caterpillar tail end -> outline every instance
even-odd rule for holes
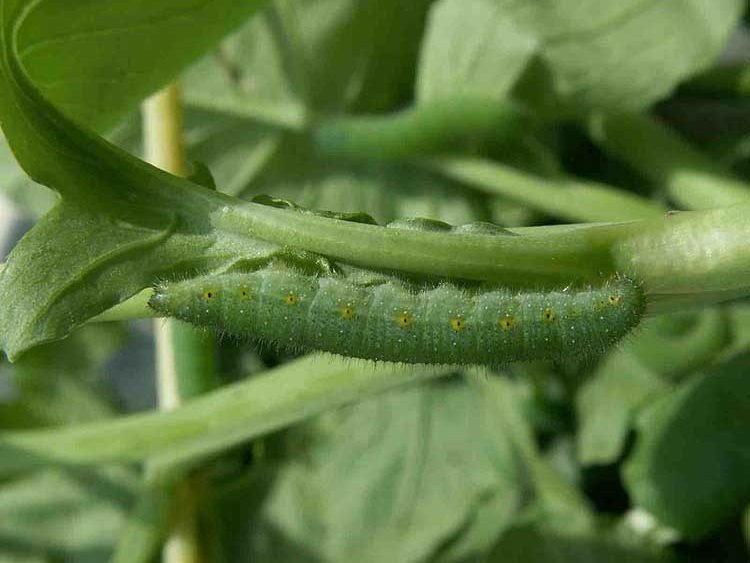
[[[164,314],[168,314],[167,305],[167,296],[161,288],[157,286],[148,301],[148,306],[155,311]]]

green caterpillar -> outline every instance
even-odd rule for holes
[[[473,291],[448,285],[417,291],[397,282],[389,281],[374,285],[359,285],[335,274],[311,276],[291,268],[272,267],[249,273],[234,273],[206,276],[158,286],[149,303],[157,312],[233,335],[253,337],[295,350],[320,350],[366,359],[416,363],[499,365],[515,361],[593,356],[606,350],[625,335],[640,321],[645,305],[643,290],[634,281],[621,277],[594,288],[576,291],[569,289],[545,292],[516,292],[503,288]]]

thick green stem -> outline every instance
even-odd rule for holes
[[[301,248],[367,267],[402,270],[417,274],[485,280],[518,285],[564,284],[574,282],[593,282],[617,273],[630,275],[644,282],[647,293],[655,293],[668,298],[692,293],[699,303],[702,297],[718,292],[747,292],[750,287],[750,225],[747,221],[750,206],[736,206],[701,212],[684,212],[653,219],[625,223],[520,229],[514,231],[524,236],[500,235],[461,235],[388,228],[342,221],[271,208],[262,211],[253,203],[224,208],[214,215],[215,225],[220,229],[262,237],[268,240]]]
[[[607,151],[622,159],[654,183],[665,188],[671,200],[683,209],[708,209],[750,202],[750,186],[730,176],[708,157],[690,145],[665,125],[646,115],[627,114],[606,114],[596,113],[589,120],[589,130],[592,138]]]
[[[502,143],[518,135],[527,122],[519,108],[509,102],[478,99],[451,99],[417,105],[401,112],[380,116],[353,116],[323,120],[315,131],[315,138],[318,149],[323,153],[335,156],[368,160],[375,159],[393,159],[423,156],[453,149],[460,149],[481,142]]]
[[[215,219],[217,227],[227,232],[256,235],[370,268],[399,269],[417,274],[483,280],[516,285],[520,287],[556,286],[573,282],[592,283],[617,273],[626,274],[643,281],[652,312],[668,312],[747,295],[750,291],[750,226],[747,221],[750,206],[742,205],[708,211],[675,213],[652,219],[622,223],[554,226],[511,229],[517,235],[461,235],[388,228],[341,221],[253,204],[225,208]],[[101,316],[100,321],[147,316],[142,296],[137,296],[135,300]]]

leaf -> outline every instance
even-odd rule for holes
[[[97,563],[106,559],[120,531],[124,516],[132,500],[134,485],[132,476],[121,470],[48,470],[5,483],[0,489],[0,536],[3,540],[0,549],[0,559],[7,553],[23,555],[43,555],[47,558],[86,563]]]
[[[331,163],[306,143],[286,137],[266,167],[243,193],[246,198],[259,194],[271,193],[278,197],[291,199],[303,207],[314,209],[334,209],[341,212],[358,212],[366,208],[381,224],[405,217],[429,217],[458,225],[479,220],[488,220],[485,199],[473,193],[458,189],[455,183],[441,178],[414,165],[395,163]]]
[[[12,360],[25,347],[51,340],[101,310],[118,302],[120,295],[127,297],[148,283],[147,279],[136,280],[137,287],[108,284],[100,277],[108,264],[120,262],[120,267],[128,268],[140,261],[137,256],[165,239],[172,229],[167,216],[163,222],[157,217],[153,228],[128,226],[124,222],[119,225],[110,217],[86,214],[74,206],[59,205],[28,233],[16,247],[7,264],[0,282],[0,298],[5,305],[0,311],[0,324],[3,328],[0,344]],[[14,290],[22,284],[30,288],[35,298],[31,302],[25,294]]]
[[[420,99],[469,91],[499,99],[515,85],[517,95],[545,110],[560,113],[566,107],[641,110],[664,97],[683,79],[707,67],[723,46],[741,14],[744,4],[739,0],[632,0],[604,3],[594,0],[566,0],[552,3],[545,1],[440,0],[433,9],[421,57],[418,82]]]
[[[533,430],[526,419],[521,393],[517,384],[503,377],[495,377],[488,379],[472,377],[471,382],[477,386],[484,398],[492,408],[492,414],[497,422],[496,427],[505,428],[519,453],[524,470],[533,489],[535,498],[527,516],[542,528],[566,534],[575,534],[589,532],[594,525],[594,513],[588,501],[578,489],[559,472],[552,465],[539,451]]]
[[[189,160],[206,164],[215,182],[214,188],[228,194],[238,196],[250,184],[254,181],[268,163],[278,151],[282,136],[279,132],[234,116],[209,111],[186,108],[185,123],[186,150]]]
[[[556,563],[598,563],[606,561],[608,563],[652,563],[671,560],[671,558],[652,553],[645,549],[621,544],[615,540],[602,535],[564,535],[545,533],[527,525],[511,530],[497,543],[486,559],[487,563],[546,563],[552,561]]]
[[[489,0],[440,0],[433,5],[421,52],[417,80],[417,99],[421,102],[443,98],[472,97],[502,100],[513,86],[537,50],[537,40],[514,23],[512,10],[500,3]]]
[[[731,340],[729,345],[724,351],[723,355],[724,359],[728,359],[735,355],[743,353],[750,349],[750,306],[741,302],[729,308],[727,322],[731,335]]]
[[[214,505],[203,509],[204,513],[213,508],[216,514],[214,537],[205,539],[215,542],[219,540],[224,560],[240,563],[271,563],[281,561],[305,563],[324,563],[315,550],[302,543],[294,541],[261,517],[265,501],[283,465],[261,462],[245,476],[219,490],[215,496]],[[300,513],[305,509],[299,506]]]
[[[14,249],[0,279],[0,344],[11,360],[31,346],[65,336],[73,327],[152,284],[157,278],[196,268],[216,266],[233,259],[239,249],[234,241],[216,242],[205,226],[205,220],[186,210],[200,208],[204,214],[212,207],[221,208],[225,202],[218,195],[151,167],[76,126],[61,115],[40,96],[14,58],[6,41],[2,46],[5,54],[0,83],[0,110],[4,131],[21,165],[31,177],[58,190],[64,199],[31,230]],[[8,16],[8,4],[2,22],[5,40],[18,23]],[[248,239],[247,256],[253,256],[255,244]],[[226,244],[234,249],[230,254]]]
[[[476,536],[474,544],[463,548],[464,553],[481,550],[511,521],[523,498],[523,487],[512,446],[506,434],[498,430],[487,407],[475,390],[455,380],[408,390],[363,403],[320,420],[317,425],[318,437],[309,451],[283,470],[273,488],[264,511],[266,520],[287,538],[327,561],[424,561],[444,543],[480,517],[477,511],[489,511],[482,520],[493,529]]]
[[[659,376],[642,363],[628,347],[611,353],[577,394],[576,406],[579,422],[579,431],[577,435],[578,458],[583,465],[613,463],[621,453],[633,418],[638,409],[644,403],[665,390],[668,386]]]
[[[217,41],[265,3],[260,0],[237,2],[230,0],[162,0],[156,3],[145,0],[109,0],[105,6],[95,0],[83,0],[72,3],[62,0],[48,0],[42,3],[29,0],[5,0],[3,7],[4,18],[15,22],[13,33],[16,38],[17,55],[30,78],[40,89],[42,93],[66,114],[87,125],[106,130],[147,95],[173,79],[179,71],[214,45]]]
[[[102,385],[100,379],[100,369],[122,345],[122,329],[119,325],[111,324],[104,326],[87,326],[75,332],[68,341],[39,347],[14,364],[0,367],[0,374],[7,375],[13,388],[12,400],[0,405],[1,426],[6,429],[20,426],[55,425],[101,419],[115,415],[113,399]],[[21,415],[12,416],[15,411]]]
[[[664,523],[677,529],[688,538],[699,538],[717,528],[728,518],[739,514],[750,498],[750,441],[747,429],[750,424],[750,382],[747,375],[750,364],[750,355],[746,353],[726,363],[715,366],[704,375],[691,378],[675,392],[664,397],[645,410],[638,418],[638,438],[633,452],[625,465],[623,474],[626,486],[635,504],[644,508]]]
[[[215,266],[234,259],[221,242],[217,244],[212,237],[175,232],[177,218],[144,207],[120,205],[115,213],[92,214],[73,204],[62,203],[47,215],[20,241],[11,254],[0,280],[0,300],[5,304],[0,310],[0,345],[11,360],[30,347],[65,336],[72,328],[152,284],[156,279],[200,267]]]
[[[446,371],[430,366],[381,365],[316,353],[282,365],[257,376],[205,394],[174,410],[134,414],[114,419],[60,427],[0,433],[0,476],[45,466],[52,463],[76,465],[132,462],[141,461],[158,454],[165,467],[204,459],[259,436],[284,427],[330,409],[356,402],[364,397],[424,379],[444,375]]]
[[[40,215],[52,208],[56,200],[55,195],[47,189],[31,181],[24,173],[16,161],[4,137],[0,134],[0,176],[3,180],[0,189],[2,195],[17,204],[24,210],[36,215]]]
[[[273,8],[268,8],[256,17],[249,20],[234,34],[226,39],[216,51],[204,57],[186,71],[183,80],[183,96],[189,106],[214,112],[222,112],[239,117],[249,118],[274,125],[297,129],[303,127],[306,118],[304,105],[288,76],[283,52],[278,44],[270,23],[270,12]]]
[[[234,36],[226,41],[215,55],[202,61],[188,73],[186,80],[186,97],[190,102],[204,107],[223,110],[291,128],[300,128],[307,118],[306,113],[311,110],[337,111],[349,106],[361,111],[377,111],[403,104],[411,95],[414,67],[429,0],[419,0],[406,4],[393,0],[329,0],[325,2],[286,0],[274,4],[260,17],[249,22]]]
[[[709,363],[729,342],[725,316],[719,309],[662,316],[645,320],[632,337],[606,357],[579,391],[576,398],[576,409],[579,425],[577,437],[578,457],[582,464],[605,464],[614,462],[620,455],[636,414],[644,406],[670,389],[670,379],[686,377],[700,367]]]

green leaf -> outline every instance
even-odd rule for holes
[[[5,197],[17,204],[26,211],[36,215],[40,215],[52,208],[56,200],[54,193],[30,180],[24,173],[16,161],[3,135],[0,135],[0,177],[3,181],[0,185],[0,190]]]
[[[33,178],[58,190],[64,199],[33,228],[14,249],[0,279],[0,299],[5,305],[0,311],[0,344],[11,359],[31,346],[65,336],[71,328],[154,283],[159,276],[169,276],[181,271],[215,267],[235,258],[238,253],[237,241],[215,241],[205,227],[205,218],[197,218],[194,213],[183,214],[189,209],[221,207],[224,201],[219,195],[151,167],[76,126],[61,115],[40,96],[12,55],[11,46],[4,42],[5,57],[0,84],[0,102],[4,131],[20,163]],[[6,10],[2,23],[6,38],[16,26]],[[259,247],[246,238],[245,253],[250,258]]]
[[[292,65],[299,68],[298,80],[303,82],[310,107],[329,110],[355,105],[364,110],[375,110],[396,105],[410,95],[414,62],[416,58],[426,9],[430,5],[430,0],[415,0],[406,4],[397,0],[334,0],[326,2],[281,1],[279,15],[285,33],[282,40]]]
[[[55,425],[107,418],[115,414],[113,400],[99,380],[100,372],[104,365],[122,345],[122,327],[115,325],[95,327],[89,326],[77,331],[64,343],[58,342],[37,348],[14,364],[0,367],[0,374],[7,375],[15,391],[11,400],[0,404],[1,426],[7,429],[18,426]],[[21,418],[7,416],[18,410],[25,415]]]
[[[416,381],[444,375],[445,371],[429,366],[376,365],[327,355],[312,355],[283,365],[263,374],[203,395],[172,411],[135,414],[114,419],[55,428],[0,433],[0,476],[55,463],[80,465],[140,461],[158,454],[173,466],[182,461],[188,462],[203,459],[258,436],[282,428],[316,414],[360,400],[364,397]]]
[[[263,4],[262,0],[235,1],[229,0],[165,0],[157,2],[146,0],[111,0],[104,5],[94,0],[78,1],[72,4],[63,0],[40,3],[29,0],[7,0],[3,5],[4,18],[15,22],[13,30],[18,58],[31,79],[48,99],[70,116],[90,126],[106,130],[148,94],[170,81],[183,68],[206,51]]]
[[[113,217],[90,215],[71,205],[60,204],[32,229],[15,248],[5,269],[0,284],[0,297],[5,305],[0,311],[0,324],[3,328],[0,344],[12,360],[20,349],[54,339],[91,316],[127,297],[148,282],[148,277],[135,281],[136,287],[109,283],[101,277],[113,263],[122,268],[130,268],[140,263],[136,269],[141,269],[147,264],[138,257],[167,238],[172,228],[168,216],[162,221],[157,215],[150,226],[128,225],[123,220],[118,226]],[[14,289],[22,284],[30,288],[35,297],[33,301]]]
[[[740,514],[750,497],[750,439],[747,430],[750,425],[750,381],[747,376],[750,365],[750,355],[745,354],[711,369],[704,375],[692,378],[675,392],[664,397],[645,410],[638,419],[638,441],[624,468],[625,483],[634,503],[648,510],[664,523],[677,529],[689,538],[700,538],[720,526],[726,519]]]
[[[309,209],[327,209],[353,213],[365,209],[382,224],[404,217],[428,217],[454,224],[463,224],[479,220],[490,220],[485,197],[459,188],[456,183],[439,177],[420,167],[405,163],[374,162],[362,163],[332,163],[307,143],[287,137],[279,147],[274,157],[242,195],[247,198],[253,195],[271,193],[278,197],[288,198]]]
[[[580,389],[576,402],[579,425],[577,437],[578,458],[582,464],[605,464],[614,462],[622,451],[634,414],[642,404],[665,390],[668,386],[659,376],[644,365],[627,346],[607,356],[588,382]]]
[[[121,470],[48,470],[5,483],[0,489],[0,512],[4,515],[0,520],[0,535],[3,539],[0,554],[1,560],[7,552],[28,555],[38,554],[54,560],[79,561],[83,563],[96,563],[106,560],[120,531],[124,516],[132,499],[135,483],[131,475]]]
[[[750,305],[741,302],[729,308],[727,325],[730,330],[731,337],[731,341],[723,353],[723,358],[728,359],[734,356],[745,352],[750,349]]]
[[[236,33],[225,40],[218,50],[206,56],[186,71],[183,81],[183,93],[186,103],[190,106],[214,112],[221,112],[292,129],[299,129],[305,126],[306,110],[304,101],[295,89],[287,72],[284,53],[277,41],[278,30],[271,26],[273,8],[269,7],[262,13],[246,22]]]
[[[442,545],[471,525],[479,516],[476,512],[493,505],[489,513],[492,530],[476,536],[474,545],[463,546],[463,554],[483,551],[512,520],[522,501],[524,488],[512,445],[506,432],[496,426],[491,407],[474,389],[457,379],[395,393],[362,403],[341,412],[328,415],[317,423],[318,433],[313,446],[296,461],[284,469],[274,485],[264,512],[270,524],[300,545],[328,561],[424,561]]]
[[[576,408],[579,424],[577,437],[578,457],[582,464],[605,464],[615,462],[621,453],[628,433],[638,411],[670,388],[670,379],[683,378],[707,364],[721,352],[729,341],[725,315],[718,309],[692,313],[674,314],[645,320],[639,327],[638,331],[604,359],[578,393],[576,399]]]
[[[419,97],[427,98],[454,92],[480,93],[496,98],[503,96],[517,82],[516,94],[542,108],[558,112],[566,106],[577,108],[641,109],[664,97],[683,79],[707,67],[723,46],[742,12],[744,3],[739,0],[633,0],[605,3],[594,0],[568,0],[551,3],[541,0],[523,2],[479,0],[442,0],[434,6],[422,54],[419,75]]]
[[[528,526],[514,529],[507,533],[495,546],[486,559],[487,563],[547,563],[551,561],[558,563],[650,563],[669,561],[671,558],[650,552],[645,549],[624,544],[600,534],[594,535],[563,535],[546,533]]]
[[[225,245],[209,236],[176,231],[177,218],[144,207],[121,204],[114,213],[93,214],[74,204],[61,203],[33,228],[14,249],[0,279],[0,299],[5,305],[0,311],[0,347],[13,359],[30,347],[65,336],[72,328],[152,284],[156,279],[203,267],[214,267],[235,259]],[[252,247],[245,245],[247,258],[253,255]]]
[[[583,494],[545,459],[538,449],[535,436],[524,411],[523,399],[517,384],[502,377],[485,378],[475,376],[470,380],[491,407],[491,412],[496,422],[495,427],[504,429],[510,436],[518,452],[523,467],[535,496],[527,518],[546,529],[553,530],[563,533],[583,533],[591,530],[593,525],[593,511]]]
[[[213,57],[204,59],[186,74],[186,99],[197,106],[230,112],[286,128],[301,129],[313,111],[338,111],[347,107],[363,111],[376,111],[402,105],[411,95],[414,67],[429,0],[420,0],[406,4],[392,0],[330,0],[324,3],[284,0],[274,4],[260,17],[249,22],[234,36],[227,40]]]
[[[175,491],[173,486],[165,486],[160,484],[152,487],[142,486],[132,509],[124,523],[120,532],[114,552],[110,559],[111,563],[145,563],[153,560],[163,543],[169,527],[170,517],[175,509]]]
[[[240,195],[258,176],[278,151],[282,136],[279,132],[244,119],[229,115],[187,107],[185,114],[185,142],[188,159],[193,162],[205,163],[214,179],[214,188],[231,195]]]
[[[469,97],[503,100],[535,54],[538,46],[536,39],[513,21],[513,9],[502,3],[489,0],[439,0],[431,9],[428,27],[422,47],[417,80],[417,99],[421,102],[444,98]]]

